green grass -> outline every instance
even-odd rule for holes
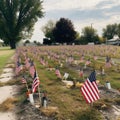
[[[1,47],[0,50],[0,72],[1,74],[3,67],[7,64],[5,63],[10,62],[10,57],[14,54],[14,50],[11,50],[7,47],[3,48],[5,47]]]
[[[41,86],[41,91],[47,91],[48,97],[49,100],[50,98],[51,103],[48,105],[53,106],[59,107],[58,108],[60,112],[57,114],[56,119],[61,120],[65,120],[69,119],[74,120],[101,120],[101,114],[96,110],[95,109],[91,111],[91,110],[90,106],[85,103],[79,89],[77,88],[67,89],[63,84],[60,79],[57,78],[55,74],[55,71],[47,71],[46,68],[41,65],[40,65],[38,61],[35,61],[36,65],[40,80],[42,88]],[[73,77],[78,75],[75,73],[75,71],[70,70],[66,67],[61,69],[62,71],[66,71],[70,73]],[[93,114],[95,113],[96,115]]]
[[[114,100],[114,99],[101,99],[95,102],[94,107],[91,108],[90,105],[86,104],[85,100],[84,100],[79,88],[72,88],[68,89],[62,82],[61,80],[57,78],[55,74],[55,70],[51,71],[49,71],[45,68],[47,67],[42,66],[38,60],[34,57],[34,60],[39,77],[40,81],[40,90],[43,91],[47,91],[49,101],[50,101],[49,105],[58,107],[59,111],[59,112],[56,117],[57,120],[69,120],[67,119],[74,120],[102,120],[101,114],[98,110],[98,108],[102,109],[110,109],[111,105],[112,102],[116,102],[116,104],[120,104],[120,100],[118,99]],[[118,89],[120,85],[120,84],[119,80],[120,76],[119,72],[116,72],[115,69],[116,69],[114,65],[112,68],[105,69],[105,71],[106,75],[102,78],[99,74],[96,79],[101,81],[99,82],[104,85],[107,80],[111,82],[112,89],[113,88]],[[80,79],[79,76],[78,72],[75,70],[70,69],[69,65],[68,67],[64,66],[63,68],[60,68],[62,75],[66,72],[68,72],[70,75],[70,79],[68,80],[73,80],[73,78],[76,78],[78,80]],[[103,68],[105,63],[103,59],[99,59],[97,62],[93,61],[95,63],[93,63],[88,67],[91,68],[95,67],[95,69],[100,70],[101,65]],[[55,67],[59,64],[58,63],[53,60],[49,60],[49,64],[51,67]],[[90,72],[89,68],[85,76],[85,79],[91,71]],[[32,58],[32,55],[29,51],[29,54]],[[107,105],[103,108],[104,104]],[[76,56],[74,57],[78,58],[80,57]],[[39,54],[37,55],[40,55],[39,57],[42,55]]]
[[[10,50],[10,47],[0,47],[0,51],[9,50]]]

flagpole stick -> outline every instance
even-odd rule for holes
[[[27,81],[26,84],[25,83],[27,90],[28,91],[29,91]]]
[[[41,105],[41,101],[40,92],[40,88],[38,84],[38,88],[39,100],[39,101]],[[35,69],[37,73],[36,66],[35,68]]]
[[[38,85],[38,89],[39,99],[40,104],[41,104],[41,100],[40,93],[40,87]]]

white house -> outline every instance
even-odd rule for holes
[[[106,44],[111,45],[120,45],[120,38],[118,36],[114,36],[112,39],[106,40]]]

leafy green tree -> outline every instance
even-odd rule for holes
[[[43,44],[46,45],[51,45],[52,44],[52,40],[48,39],[49,38],[44,38],[43,40]]]
[[[120,24],[118,24],[118,29],[117,34],[119,37],[120,39]]]
[[[115,24],[110,24],[105,27],[107,28],[103,28],[103,37],[108,39],[112,39],[114,36],[115,35],[119,34],[118,33],[118,26],[115,22]]]
[[[53,31],[53,34],[56,42],[61,43],[65,43],[69,44],[73,42],[76,38],[76,30],[75,32],[74,27],[71,21],[71,20],[64,18],[60,18],[59,22],[58,20],[55,27]]]
[[[90,43],[88,42],[92,42],[97,43],[99,40],[99,38],[97,34],[97,30],[96,30],[93,28],[88,26],[82,29],[82,33],[81,38],[80,38],[82,43],[85,44]]]
[[[38,18],[44,17],[43,16],[42,5],[42,1],[40,0],[0,0],[0,38],[2,38],[5,42],[10,44],[12,50],[13,49],[16,47],[16,43],[22,39],[31,35],[33,28],[34,24],[37,22]]]
[[[53,30],[55,27],[55,23],[51,20],[49,20],[46,25],[45,24],[42,28],[42,30],[46,38],[50,38],[48,39],[52,41],[53,43],[54,41]]]
[[[80,35],[77,31],[76,34],[76,40],[75,38],[74,42],[76,45],[82,44],[80,42]]]

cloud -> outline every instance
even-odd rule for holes
[[[43,25],[47,23],[48,20],[53,19],[51,20],[55,21],[59,20],[62,17],[70,19],[73,23],[75,27],[75,29],[79,32],[81,32],[82,28],[87,27],[85,26],[90,26],[92,22],[94,28],[97,29],[97,30],[100,36],[102,33],[102,29],[104,28],[109,24],[120,23],[120,0],[87,0],[87,2],[84,0],[72,0],[74,1],[66,0],[44,0],[43,6],[45,11],[46,11],[45,16],[43,19],[41,19],[36,23],[35,28],[34,34],[32,38],[43,41],[42,40],[42,39],[44,36],[41,30],[40,29]]]
[[[96,8],[105,9],[113,8],[115,6],[120,5],[120,1],[116,0],[107,0],[100,2],[95,6]]]
[[[65,10],[77,8],[82,9],[87,9],[92,7],[99,3],[100,2],[105,0],[87,0],[87,2],[84,0],[72,0],[74,1],[66,0],[44,0],[44,4],[43,4],[46,11],[53,10]]]

